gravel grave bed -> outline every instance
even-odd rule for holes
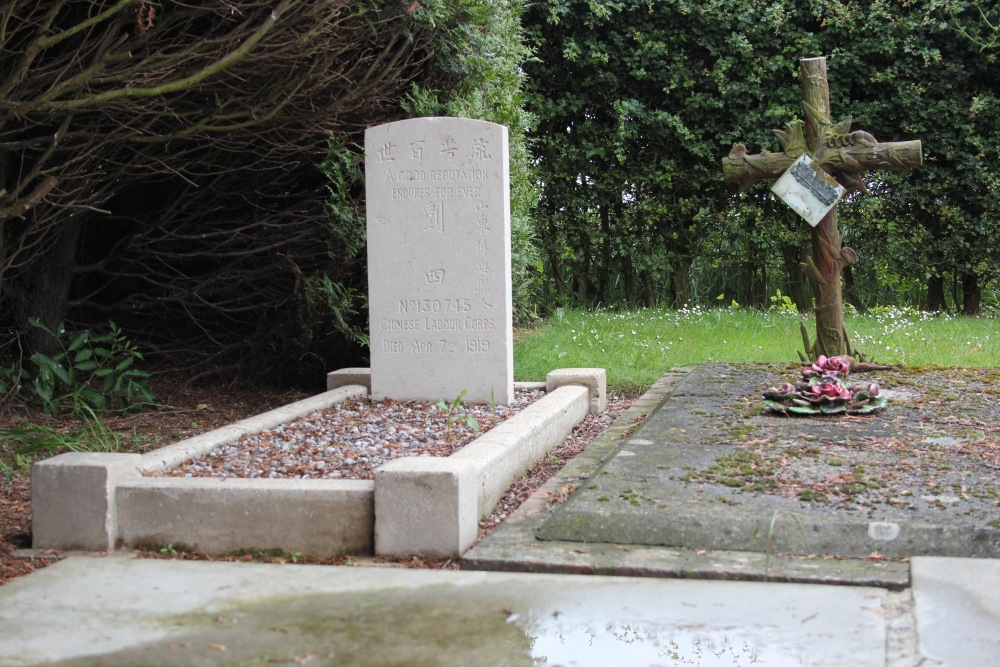
[[[256,434],[250,434],[172,469],[148,474],[148,476],[246,478],[336,479],[371,480],[377,467],[394,458],[421,456],[449,456],[479,436],[533,403],[546,393],[541,390],[516,390],[513,403],[505,407],[475,404],[451,406],[419,401],[373,401],[367,398],[350,399],[331,408]]]

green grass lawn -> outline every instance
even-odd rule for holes
[[[515,337],[515,375],[517,380],[543,380],[550,369],[570,367],[606,367],[610,386],[620,390],[635,391],[646,389],[671,367],[688,366],[708,361],[741,362],[797,362],[802,343],[799,323],[805,321],[810,335],[814,335],[814,321],[791,312],[691,308],[679,310],[595,311],[563,309],[537,327],[518,331]],[[929,314],[914,310],[882,309],[877,313],[847,317],[846,327],[856,347],[879,363],[979,367],[1000,366],[999,334],[995,335],[998,321],[991,318],[964,318]]]

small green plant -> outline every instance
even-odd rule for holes
[[[303,553],[300,551],[294,551],[290,553],[290,558],[293,564],[294,563],[298,563],[298,560],[302,557]]]
[[[774,295],[770,296],[770,300],[772,304],[767,310],[772,311],[794,313],[798,313],[798,308],[794,301],[787,295],[782,294],[781,290],[779,288]]]
[[[32,392],[41,402],[46,413],[53,414],[63,407],[68,407],[79,413],[88,408],[98,411],[113,409],[128,410],[137,408],[144,401],[151,402],[156,399],[146,384],[150,374],[135,367],[135,363],[144,359],[141,353],[112,321],[108,333],[95,334],[89,330],[69,333],[62,324],[54,331],[39,319],[32,318],[31,325],[47,333],[59,343],[60,351],[50,355],[36,352],[28,360],[31,368],[21,368],[20,379],[28,382]]]
[[[170,543],[158,551],[163,554],[168,554],[174,556],[178,556],[179,554],[178,550],[177,550],[172,543]]]
[[[78,452],[116,452],[122,449],[122,436],[104,424],[90,406],[82,405],[80,412],[83,426],[73,431],[60,430],[28,422],[9,429],[0,430],[0,449],[7,460],[0,458],[0,472],[9,477],[18,469],[28,468],[35,460],[51,457],[67,451]]]
[[[454,400],[450,404],[442,399],[437,400],[437,405],[440,410],[445,413],[446,419],[446,439],[450,438],[452,428],[456,422],[460,422],[464,423],[471,429],[476,432],[480,431],[480,426],[477,420],[471,416],[461,416],[456,414],[462,404],[462,400],[467,393],[467,390],[462,390]]]
[[[730,305],[731,309],[736,309],[740,308],[740,304],[734,299],[732,299]],[[717,301],[723,302],[725,298],[725,293],[719,294],[716,298]]]
[[[776,509],[772,514],[768,527],[765,544],[764,581],[770,580],[770,563],[776,536],[776,527],[779,517],[779,513]],[[799,528],[799,532],[804,544],[806,539],[805,527],[800,516],[794,512],[789,514]],[[759,526],[757,526],[751,536],[751,542],[755,542],[759,532]]]

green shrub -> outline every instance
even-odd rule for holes
[[[46,413],[53,414],[66,407],[81,415],[88,410],[102,411],[111,409],[126,410],[138,409],[143,401],[150,402],[156,399],[145,383],[150,374],[135,367],[135,363],[144,359],[141,353],[112,321],[107,333],[95,334],[89,330],[70,332],[62,324],[54,331],[39,319],[31,319],[31,325],[51,335],[59,343],[60,351],[50,355],[36,352],[28,360],[27,367],[21,369],[18,379],[41,403]],[[0,373],[0,384],[11,374]]]

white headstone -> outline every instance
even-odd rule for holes
[[[507,127],[483,121],[457,118],[416,118],[369,128],[365,134],[368,259],[372,398],[453,400],[464,390],[466,401],[504,405],[513,401],[513,352],[509,182]]]

